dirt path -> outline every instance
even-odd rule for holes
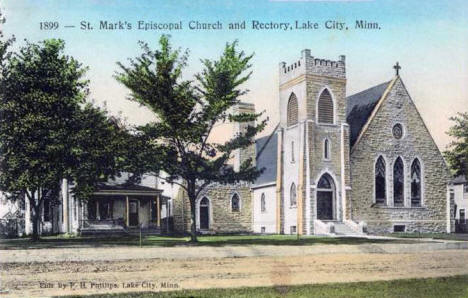
[[[468,274],[468,250],[443,250],[414,253],[351,253],[319,254],[295,256],[274,256],[223,258],[185,259],[151,259],[96,261],[76,261],[44,263],[1,263],[1,288],[10,290],[8,296],[40,296],[138,291],[150,290],[155,291],[178,289],[193,289],[221,287],[267,286],[335,282],[340,282],[432,277],[462,274]],[[58,288],[61,284],[66,288]]]

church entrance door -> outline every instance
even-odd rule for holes
[[[322,220],[334,220],[334,213],[335,186],[332,178],[328,174],[324,174],[320,179],[317,188],[317,219]]]
[[[209,202],[207,198],[205,197],[204,196],[200,202],[199,214],[200,222],[200,230],[208,230],[209,228]]]

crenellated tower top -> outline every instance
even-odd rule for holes
[[[331,60],[316,58],[311,56],[311,52],[308,48],[301,51],[301,56],[299,59],[288,65],[284,62],[279,63],[279,77],[280,85],[289,81],[301,75],[316,75],[344,79],[346,78],[345,56],[343,55],[339,56],[339,60],[335,61]]]

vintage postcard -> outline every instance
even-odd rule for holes
[[[131,297],[468,297],[468,1],[326,0],[176,0],[81,0],[4,0],[0,2],[0,297],[48,297],[52,296]]]

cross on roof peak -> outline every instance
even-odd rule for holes
[[[399,70],[401,69],[401,65],[400,67],[399,62],[395,62],[397,63],[392,67],[394,68],[396,72],[396,76],[400,75],[399,74]]]

